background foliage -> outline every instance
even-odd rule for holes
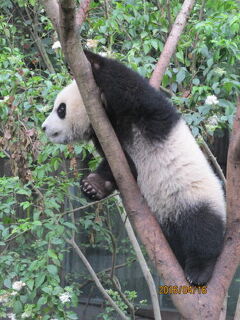
[[[72,189],[77,187],[83,171],[79,170],[76,164],[78,157],[85,157],[88,152],[95,154],[92,145],[63,146],[50,144],[39,128],[52,107],[54,98],[59,90],[71,80],[64,64],[61,49],[53,49],[52,46],[57,40],[51,24],[39,2],[35,0],[26,1],[18,0],[3,0],[0,4],[1,13],[0,18],[0,148],[1,165],[8,163],[11,168],[11,174],[5,174],[0,180],[0,306],[0,317],[39,319],[77,319],[77,315],[70,308],[77,305],[84,282],[89,278],[85,271],[76,277],[67,273],[62,268],[64,256],[67,250],[65,238],[75,232],[81,241],[81,248],[95,247],[104,248],[112,254],[113,258],[121,252],[128,253],[129,263],[135,259],[127,240],[115,239],[112,229],[115,219],[111,209],[115,200],[93,207],[89,207],[73,217],[67,211],[76,205],[83,206],[87,204],[79,192],[75,197]],[[240,23],[239,2],[231,0],[197,0],[188,25],[163,80],[163,86],[185,116],[196,136],[200,133],[207,137],[220,129],[231,127],[235,106],[236,96],[240,88],[239,73]],[[82,27],[81,34],[83,43],[92,50],[116,58],[139,72],[145,77],[150,77],[170,30],[172,24],[181,6],[181,1],[175,0],[170,2],[162,0],[157,1],[130,0],[126,1],[100,1],[92,2],[88,17]],[[125,311],[126,305],[120,297],[109,276],[101,275],[102,279],[121,308]],[[106,308],[103,319],[112,319],[112,308]],[[22,281],[25,285],[18,291],[13,289],[15,281]],[[216,95],[217,103],[212,104],[206,103],[206,97]],[[129,291],[126,295],[132,303],[138,294]],[[97,156],[89,164],[92,169],[99,160]],[[70,297],[64,303],[60,298],[64,295]]]

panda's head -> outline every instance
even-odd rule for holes
[[[88,141],[91,137],[91,127],[89,119],[84,105],[76,83],[74,80],[72,83],[67,86],[58,94],[54,103],[54,107],[52,111],[42,125],[42,129],[43,129],[50,140],[55,143],[67,144],[76,141]]]

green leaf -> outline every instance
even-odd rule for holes
[[[151,45],[153,46],[155,50],[158,50],[158,46],[159,48],[158,44],[158,40],[154,39],[151,40]]]
[[[143,44],[144,54],[148,54],[149,50],[150,52],[150,47],[148,43],[145,43]]]
[[[32,204],[28,201],[26,201],[19,204],[23,207],[24,210],[30,207],[31,205]]]
[[[50,274],[55,275],[58,273],[58,270],[56,266],[51,264],[47,266],[47,269]]]
[[[183,83],[181,82],[185,79],[186,73],[186,72],[182,67],[178,73],[177,72],[176,80],[178,84]]]
[[[202,105],[204,106],[199,106],[198,109],[200,113],[200,114],[205,115],[211,110],[211,106],[207,105]]]
[[[51,293],[52,295],[52,289],[53,291],[52,287],[43,287],[41,290],[46,293],[50,295]]]
[[[26,283],[30,290],[33,290],[34,285],[34,281],[35,280],[31,279],[27,281],[26,282]]]
[[[51,243],[57,245],[64,243],[63,242],[63,240],[59,238],[55,238],[57,237],[53,238],[55,237],[52,238],[50,239]]]
[[[29,190],[21,189],[16,192],[17,194],[30,196],[31,195],[31,191]]]
[[[213,58],[211,58],[207,60],[207,64],[209,68],[213,65]]]
[[[18,314],[22,312],[23,310],[23,306],[21,302],[19,301],[15,301],[13,305],[13,307],[14,313]]]
[[[73,229],[77,231],[77,230],[76,226],[72,223],[68,222],[64,222],[63,225],[67,226],[69,228]]]
[[[42,297],[38,300],[37,305],[39,308],[43,305],[45,305],[47,302],[47,298],[48,297],[44,296]]]
[[[193,84],[197,86],[200,84],[200,80],[198,78],[194,78],[192,81]]]
[[[48,256],[55,260],[56,259],[57,261],[58,257],[54,251],[55,250],[49,249],[48,252]]]
[[[78,319],[78,315],[75,313],[71,311],[68,311],[67,314],[67,316],[69,319],[76,320]]]
[[[176,56],[179,61],[183,63],[184,63],[184,56],[183,51],[180,51],[176,53]]]
[[[35,287],[38,288],[44,283],[46,276],[46,275],[42,273],[43,274],[38,275],[35,280]]]
[[[193,127],[192,129],[192,133],[195,138],[199,133],[199,129],[197,127]]]
[[[26,304],[27,300],[28,302],[29,296],[27,295],[21,295],[20,297],[20,301],[24,304]]]
[[[8,278],[4,280],[4,286],[8,288],[11,288],[12,286],[11,280]]]
[[[58,286],[54,288],[52,292],[53,295],[58,295],[62,292],[62,288],[59,286]]]
[[[140,34],[141,39],[142,39],[148,36],[148,33],[145,31]]]

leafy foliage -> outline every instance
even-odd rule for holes
[[[190,20],[187,26],[187,30],[181,38],[175,56],[166,73],[163,80],[163,86],[169,88],[174,101],[186,115],[186,119],[196,135],[200,132],[212,135],[217,128],[223,129],[231,126],[235,108],[236,96],[240,89],[239,68],[239,44],[239,4],[235,1],[210,1],[197,2]],[[85,24],[83,30],[87,37],[97,41],[97,51],[106,52],[110,55],[123,61],[146,77],[150,77],[169,32],[171,23],[181,7],[179,1],[171,2],[171,8],[166,8],[165,1],[153,2],[144,2],[144,6],[141,1],[127,1],[127,4],[118,1],[113,3],[106,22],[104,17],[97,19],[89,18],[89,25]],[[217,105],[207,106],[205,102],[208,95],[216,95],[219,101]],[[213,126],[211,121],[214,114],[216,120]],[[167,12],[171,17],[171,22],[167,16]]]
[[[128,255],[130,264],[134,259],[134,255],[127,239],[116,239],[114,231],[114,222],[116,217],[112,214],[116,205],[113,199],[91,208],[78,192],[76,197],[72,190],[76,190],[82,173],[76,166],[77,158],[84,156],[89,152],[95,154],[92,146],[63,146],[50,144],[40,129],[41,124],[50,110],[57,92],[71,80],[62,60],[61,49],[53,49],[52,45],[57,39],[51,24],[38,0],[3,0],[0,4],[1,11],[0,20],[0,161],[10,165],[11,173],[0,178],[0,315],[0,319],[13,312],[17,318],[42,319],[78,319],[71,308],[78,305],[78,300],[89,277],[84,271],[78,274],[67,274],[63,267],[65,254],[68,250],[65,239],[75,233],[83,249],[99,248],[111,254],[114,260],[120,253]],[[175,55],[163,79],[163,86],[167,88],[175,102],[184,114],[195,135],[199,133],[213,134],[216,129],[230,127],[235,109],[235,100],[240,87],[239,74],[239,31],[240,25],[239,2],[231,0],[207,0],[204,7],[201,1],[197,2],[186,30],[180,41]],[[127,0],[129,1],[92,2],[88,18],[82,27],[81,34],[84,44],[97,52],[101,52],[120,60],[139,72],[149,78],[169,33],[171,25],[181,6],[180,0],[171,1],[171,7],[167,7],[164,0],[154,1]],[[100,272],[99,276],[109,289],[110,294],[124,311],[128,308],[110,282],[108,274]],[[113,310],[107,306],[102,317],[107,320],[114,317]],[[133,291],[124,292],[131,303],[137,296]],[[217,97],[216,103],[210,104],[206,103],[206,98],[213,95]],[[84,207],[73,216],[70,211],[74,206]],[[24,284],[19,291],[12,289],[20,280]],[[99,160],[97,157],[88,164],[93,168]]]

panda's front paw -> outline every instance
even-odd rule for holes
[[[91,200],[97,199],[98,193],[96,189],[85,179],[83,179],[80,184],[82,192],[90,199],[93,199]]]
[[[80,183],[81,189],[85,196],[91,200],[100,200],[104,198],[110,194],[114,190],[113,185],[110,181],[105,181],[99,174],[95,173],[91,173],[91,174],[84,178]]]

